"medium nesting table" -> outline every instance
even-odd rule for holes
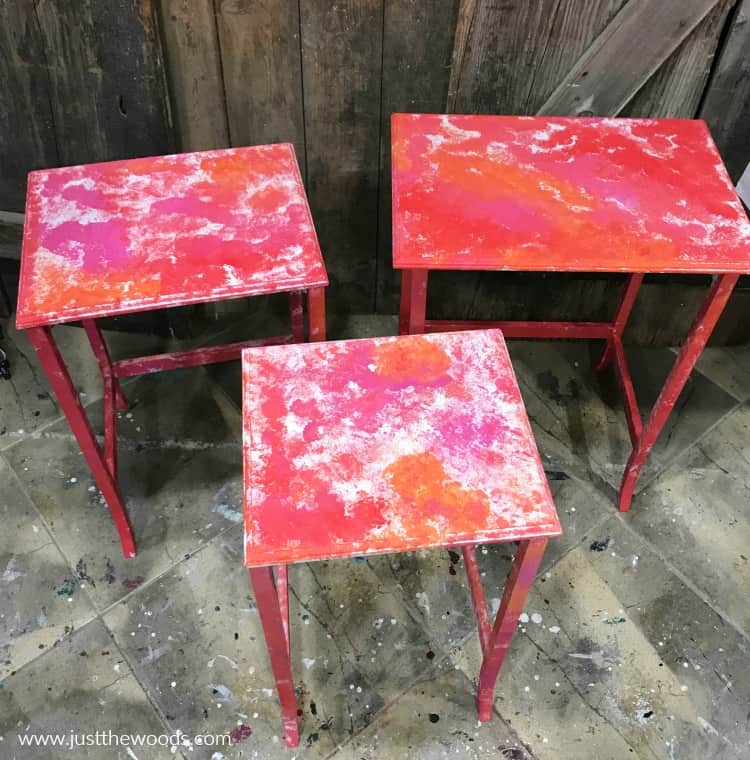
[[[704,121],[692,120],[613,119],[395,114],[392,119],[393,265],[402,271],[400,330],[401,334],[498,326],[508,338],[565,338],[602,339],[607,343],[596,370],[614,363],[622,391],[632,450],[620,487],[619,510],[629,510],[637,479],[654,444],[728,300],[740,274],[750,273],[750,225]],[[429,270],[467,270],[628,273],[628,280],[611,322],[499,322],[427,320],[425,316]],[[646,273],[710,274],[715,278],[647,420],[641,418],[621,336]]]
[[[462,547],[483,653],[477,700],[480,720],[491,718],[494,685],[548,539],[562,531],[500,330],[474,332],[396,337],[251,349],[243,351],[243,420],[245,555],[277,687],[287,745],[298,744],[297,711],[290,656],[287,564],[442,547]],[[520,541],[494,624],[490,620],[474,549],[477,544]]]
[[[135,556],[135,542],[117,485],[115,413],[128,407],[118,379],[141,374],[237,359],[247,345],[304,341],[304,297],[306,293],[310,341],[325,339],[324,289],[328,281],[292,145],[280,144],[103,163],[32,172],[29,177],[16,324],[28,335],[115,522],[125,557]],[[279,292],[291,293],[291,335],[112,362],[97,321],[100,317]],[[100,448],[53,336],[52,325],[81,320],[101,370],[104,387],[104,449]]]

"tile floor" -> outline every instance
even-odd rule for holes
[[[133,407],[119,422],[121,482],[140,551],[135,559],[123,561],[108,513],[24,337],[5,323],[3,344],[15,370],[12,382],[0,382],[0,718],[0,757],[7,758],[255,758],[496,758],[518,760],[649,758],[671,760],[750,757],[750,509],[750,348],[709,349],[685,391],[644,475],[631,513],[622,517],[613,509],[614,486],[628,454],[627,433],[613,378],[591,371],[594,347],[579,343],[511,342],[511,352],[566,533],[550,546],[498,685],[495,721],[478,726],[473,699],[480,653],[461,560],[443,551],[296,566],[291,572],[292,633],[302,726],[301,746],[286,750],[259,621],[241,558],[241,478],[237,364],[130,380],[125,389]],[[74,752],[19,745],[18,734],[73,733],[180,734],[178,747],[79,748]],[[98,421],[100,392],[93,358],[78,327],[58,330],[87,408]],[[633,372],[644,408],[651,403],[674,355],[662,349],[631,349]],[[500,545],[479,551],[490,605],[497,606],[513,547]],[[330,322],[334,337],[391,334],[396,326],[391,318],[354,317]],[[115,356],[156,350],[160,341],[140,335],[110,333]],[[196,734],[230,734],[231,745],[212,748],[196,744]]]

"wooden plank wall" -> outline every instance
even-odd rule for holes
[[[329,301],[332,311],[392,313],[397,307],[399,279],[390,266],[390,114],[396,111],[706,117],[735,180],[750,160],[750,0],[336,0],[27,0],[0,0],[0,211],[22,211],[26,172],[31,168],[156,153],[278,141],[295,144],[331,278]],[[430,308],[436,315],[536,318],[605,316],[620,288],[618,278],[466,274],[432,278]],[[630,337],[641,342],[673,342],[680,338],[702,290],[675,278],[655,281],[645,291]],[[654,303],[685,315],[667,325],[655,316]],[[726,340],[743,337],[741,328],[723,327]]]
[[[160,39],[157,34],[150,0],[35,0],[27,2],[0,0],[0,211],[23,211],[26,175],[33,168],[129,157],[169,151],[173,144],[163,80]]]

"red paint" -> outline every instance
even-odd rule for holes
[[[297,705],[291,668],[290,653],[285,620],[271,567],[255,567],[248,570],[263,630],[282,714],[286,745],[292,747],[297,746],[299,742],[299,732],[297,718]]]
[[[476,558],[475,547],[471,546],[463,546],[462,551],[474,607],[482,653],[486,654],[490,641],[491,631],[487,606],[479,568]]]
[[[631,505],[633,493],[638,477],[654,444],[690,375],[737,282],[738,275],[724,275],[716,278],[699,310],[675,362],[634,446],[626,467],[621,485],[618,505],[619,511],[628,511]]]
[[[234,727],[229,735],[232,744],[237,744],[249,738],[252,734],[252,729],[245,724],[241,724]]]
[[[283,335],[262,339],[256,339],[229,344],[135,358],[117,361],[113,363],[114,372],[117,377],[128,377],[162,371],[168,371],[180,368],[194,367],[240,359],[242,350],[249,347],[268,345],[280,345],[293,342],[295,336],[289,335]]]
[[[416,115],[393,115],[393,266],[403,269],[399,329],[400,334],[497,327],[509,338],[605,339],[607,345],[596,367],[600,371],[615,361],[633,450],[620,487],[619,510],[629,510],[637,478],[729,297],[739,274],[750,271],[750,225],[703,121]],[[427,281],[429,269],[457,269],[630,272],[630,276],[612,322],[500,322],[425,320]],[[652,412],[645,424],[641,418],[621,339],[645,272],[688,272],[721,275],[708,294]]]
[[[585,322],[576,323],[572,322],[490,321],[469,320],[465,321],[445,320],[425,320],[424,325],[424,331],[429,332],[457,331],[493,328],[500,329],[506,338],[535,339],[551,338],[570,339],[603,339],[610,340],[614,326],[609,323]]]
[[[19,328],[136,311],[268,293],[327,286],[327,277],[292,146],[280,144],[93,164],[32,172],[29,176],[17,321]]]
[[[473,332],[248,349],[243,353],[246,565],[262,565],[465,543],[481,539],[493,541],[556,535],[561,531],[502,336],[498,331]]]
[[[288,624],[287,563],[461,544],[476,615],[483,656],[477,699],[480,719],[489,720],[495,682],[548,537],[560,534],[560,526],[501,332],[491,330],[250,349],[243,352],[243,416],[245,553],[279,697],[287,746],[298,744],[297,708],[292,679]],[[479,542],[521,540],[493,628],[473,547]],[[277,564],[277,585],[270,565]]]
[[[518,619],[524,608],[528,593],[540,564],[546,544],[546,540],[522,541],[512,564],[492,631],[489,636],[480,671],[477,695],[477,705],[480,722],[491,720],[495,684],[517,626]]]
[[[393,259],[396,269],[449,269],[634,272],[747,272],[750,259],[750,226],[704,121],[396,114],[392,117],[393,185]]]
[[[127,558],[135,556],[135,545],[127,514],[117,488],[116,482],[103,455],[56,344],[48,327],[28,329],[28,336],[63,412],[67,418],[77,442],[109,509],[120,538],[123,554]]]
[[[244,347],[305,340],[303,292],[307,295],[309,340],[325,340],[325,271],[292,146],[283,144],[85,165],[30,173],[16,325],[26,330],[116,523],[125,557],[135,555],[133,537],[117,486],[116,411],[128,408],[118,378],[237,359]],[[112,362],[95,317],[283,291],[290,291],[292,335],[116,361]],[[104,449],[97,443],[49,326],[81,318],[103,376]]]
[[[644,274],[631,274],[628,279],[625,287],[612,325],[612,337],[608,339],[605,350],[595,367],[597,371],[602,371],[609,365],[614,357],[614,340],[621,339],[631,311],[644,277]]]

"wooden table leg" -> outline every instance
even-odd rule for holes
[[[305,340],[304,316],[303,299],[303,291],[294,291],[289,294],[290,300],[292,334],[295,342],[299,343]]]
[[[401,270],[401,277],[400,303],[398,335],[408,335],[410,302],[411,270]]]
[[[37,354],[59,404],[69,423],[83,455],[108,506],[120,538],[123,554],[127,558],[135,556],[135,545],[130,525],[113,476],[98,444],[54,339],[50,327],[36,327],[27,329],[28,337]],[[110,385],[110,391],[114,398],[114,388]]]
[[[276,567],[276,585],[281,613],[282,624],[288,652],[290,650],[290,635],[289,612],[288,579],[288,565],[280,565]]]
[[[116,410],[122,411],[128,408],[127,401],[123,393],[119,382],[115,375],[110,356],[99,327],[95,320],[84,320],[83,325],[94,353],[98,361],[103,380],[104,455],[111,477],[116,481],[117,476]]]
[[[399,335],[412,334],[421,334],[425,332],[426,305],[428,277],[428,270],[420,269],[402,270],[402,277],[400,301],[399,330]]]
[[[731,273],[716,278],[701,306],[684,343],[634,447],[626,467],[620,488],[618,509],[624,512],[630,509],[634,489],[639,475],[694,366],[707,342],[731,294],[739,276]]]
[[[311,288],[307,291],[308,306],[308,312],[309,342],[326,341],[325,289],[321,287]]]
[[[628,278],[626,285],[624,289],[612,324],[613,338],[608,340],[604,351],[601,357],[595,367],[595,371],[601,371],[607,368],[614,357],[614,339],[621,339],[626,325],[644,277],[644,274],[631,274]]]
[[[533,582],[543,555],[546,544],[546,539],[522,541],[517,551],[507,579],[502,599],[487,646],[484,650],[477,694],[477,704],[480,722],[491,720],[495,684],[517,625],[518,618],[524,608],[529,590]]]
[[[271,565],[248,569],[255,596],[256,603],[262,624],[272,670],[276,683],[284,728],[285,741],[288,747],[299,746],[299,731],[297,719],[297,705],[291,668],[290,654],[285,636],[282,612]]]
[[[82,324],[87,335],[91,346],[99,364],[102,375],[106,380],[107,376],[111,374],[113,382],[115,395],[116,407],[117,411],[126,411],[129,407],[119,382],[114,374],[111,358],[102,334],[96,320],[91,320],[83,320]]]

